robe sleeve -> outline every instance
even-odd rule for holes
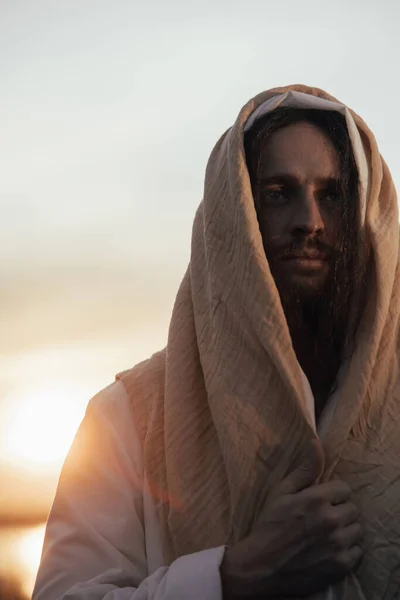
[[[144,504],[144,480],[142,450],[127,397],[121,382],[116,382],[101,392],[90,401],[84,418],[63,467],[47,525],[42,556],[32,600],[205,600],[223,600],[219,570],[224,552],[224,546],[180,557],[168,567],[163,564],[157,523],[146,523]],[[161,556],[158,564],[148,565],[148,554]]]

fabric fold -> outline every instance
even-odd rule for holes
[[[263,92],[244,106],[232,128],[221,137],[211,154],[206,171],[204,196],[194,220],[190,264],[179,290],[171,320],[167,347],[148,361],[119,376],[129,394],[143,444],[145,468],[152,487],[163,534],[164,553],[169,562],[182,555],[240,540],[250,532],[259,506],[278,482],[312,451],[311,440],[317,435],[308,418],[301,370],[294,351],[282,306],[263,248],[243,148],[244,127],[284,96],[289,101],[333,104],[345,115],[362,183],[360,198],[360,223],[370,249],[370,276],[368,282],[367,301],[351,359],[338,389],[335,410],[323,438],[326,462],[322,480],[339,477],[350,484],[363,524],[365,556],[355,576],[334,591],[339,599],[392,598],[388,590],[400,590],[400,477],[400,440],[395,423],[400,419],[400,394],[398,361],[399,293],[399,233],[397,199],[390,173],[380,155],[374,136],[362,120],[352,111],[320,89],[297,85]]]

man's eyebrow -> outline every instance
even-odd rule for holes
[[[293,174],[285,173],[280,173],[276,174],[270,175],[258,179],[257,183],[261,185],[284,184],[292,186],[298,186],[300,182],[300,178]],[[315,182],[319,187],[324,187],[334,189],[340,189],[340,179],[336,177],[322,177],[316,179]]]

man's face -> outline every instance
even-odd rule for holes
[[[331,141],[322,131],[312,124],[302,122],[282,128],[271,134],[263,148],[257,182],[253,186],[258,202],[258,219],[268,261],[279,290],[289,292],[294,289],[303,298],[312,297],[320,293],[332,272],[339,241],[339,229],[343,200],[339,192],[340,163],[338,155]]]

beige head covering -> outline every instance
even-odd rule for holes
[[[347,372],[339,387],[337,406],[324,439],[326,462],[322,478],[340,477],[350,483],[365,526],[365,557],[356,575],[349,578],[340,592],[342,598],[400,598],[400,438],[395,421],[400,418],[400,397],[397,343],[399,319],[398,257],[399,233],[396,194],[388,169],[380,156],[373,134],[356,114],[319,89],[296,85],[262,93],[245,105],[233,126],[217,143],[207,165],[204,195],[194,221],[190,265],[179,290],[173,312],[166,349],[120,377],[130,395],[144,450],[145,467],[161,524],[166,559],[239,540],[249,533],[262,503],[278,482],[313,451],[310,441],[317,436],[307,417],[301,371],[293,347],[279,296],[267,262],[258,225],[243,148],[243,130],[264,112],[284,102],[315,103],[345,114],[365,194],[361,198],[361,221],[372,249],[372,277],[361,327]]]

